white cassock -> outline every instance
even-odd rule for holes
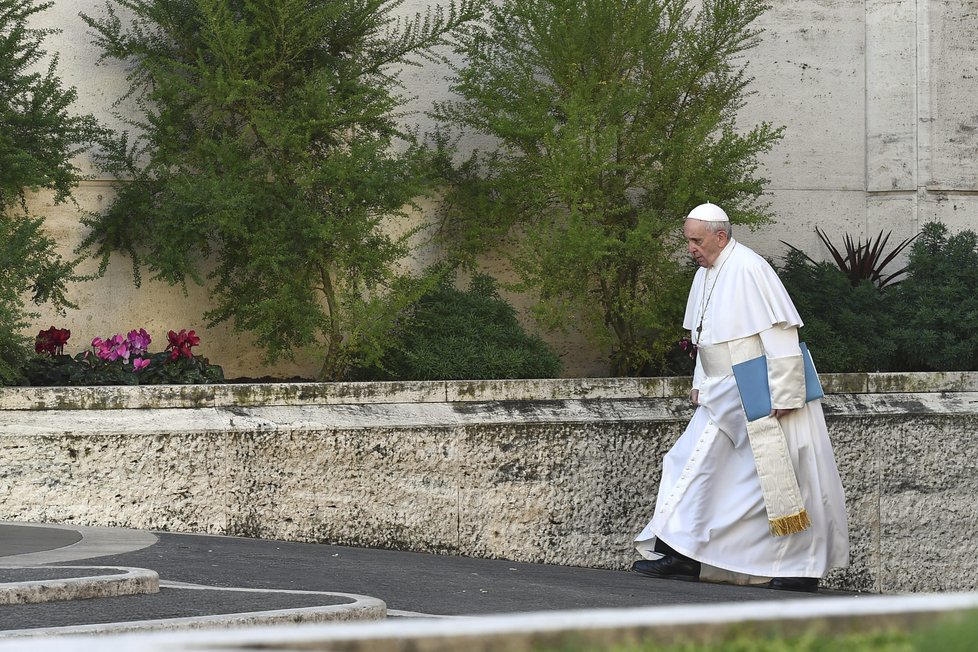
[[[785,536],[772,535],[740,396],[728,362],[716,364],[716,356],[705,356],[701,347],[692,386],[699,391],[699,405],[682,436],[665,456],[653,519],[636,538],[636,549],[649,560],[661,556],[653,548],[658,537],[678,552],[702,563],[701,580],[758,584],[775,577],[822,577],[832,568],[848,566],[849,547],[844,494],[819,400],[805,404],[801,387],[801,406],[780,419],[792,465],[811,527]],[[749,337],[757,340],[768,360],[800,355],[797,330],[803,324],[782,283],[768,263],[749,248],[731,239],[711,268],[699,268],[689,296],[684,324],[695,343],[700,324],[699,345],[713,352]],[[773,408],[792,408],[798,405],[779,404],[785,379],[770,377]],[[790,387],[786,395],[798,395],[798,388]]]

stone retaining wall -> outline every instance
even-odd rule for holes
[[[689,414],[686,379],[575,379],[571,380],[105,388],[0,388],[0,519],[214,533],[446,553],[622,569],[635,558],[630,539],[650,518],[663,454],[682,431]],[[831,575],[828,584],[841,588],[886,592],[978,589],[978,464],[974,456],[978,418],[978,374],[825,374],[825,409],[848,499],[853,555],[851,568]]]

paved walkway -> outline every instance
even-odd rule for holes
[[[824,590],[817,594],[800,594],[753,588],[649,579],[633,573],[392,551],[214,536],[146,532],[124,529],[0,523],[0,638],[44,633],[103,632],[270,623],[417,617],[450,618],[521,612],[823,598],[858,595]]]

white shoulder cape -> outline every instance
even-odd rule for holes
[[[707,272],[706,268],[700,268],[696,273],[688,299],[683,326],[695,335],[695,331],[700,322],[702,306],[706,303],[707,317],[711,324],[712,340],[702,344],[715,344],[753,335],[776,325],[783,327],[801,327],[803,323],[783,285],[770,264],[748,247],[732,239],[724,251],[733,246],[725,261],[717,260],[716,284],[707,303],[704,298],[711,293],[711,287],[705,287]]]

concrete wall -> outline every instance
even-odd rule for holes
[[[686,379],[538,381],[107,388],[0,388],[0,519],[213,533],[389,548],[607,568],[626,568],[636,557],[630,541],[651,517],[663,455],[681,433],[689,416]],[[852,566],[829,577],[831,587],[884,592],[973,590],[978,588],[978,563],[973,550],[978,531],[978,462],[972,454],[978,429],[978,373],[825,375],[825,409],[847,495],[852,545]]]
[[[761,21],[765,30],[762,46],[748,54],[757,92],[741,113],[744,125],[764,121],[787,126],[784,143],[767,157],[764,168],[771,181],[768,189],[779,224],[742,238],[770,256],[783,250],[782,239],[819,257],[825,254],[812,229],[818,224],[839,242],[844,232],[869,236],[892,228],[891,243],[917,232],[926,221],[942,221],[954,230],[978,227],[978,103],[978,47],[974,38],[978,24],[978,3],[974,0],[801,0],[774,4]]]
[[[764,120],[787,127],[785,139],[762,163],[777,223],[753,233],[739,231],[737,236],[770,257],[781,255],[783,239],[819,258],[827,254],[812,230],[818,224],[840,243],[843,233],[866,236],[893,229],[891,244],[918,231],[921,224],[938,219],[955,230],[975,227],[978,207],[978,55],[974,35],[978,29],[978,0],[794,0],[775,3],[760,22],[764,32],[761,46],[747,53],[755,91],[740,114],[745,127]],[[226,328],[204,329],[202,315],[206,308],[206,292],[191,286],[188,293],[147,281],[139,291],[133,287],[127,259],[118,257],[102,281],[80,284],[72,291],[81,308],[62,319],[46,311],[36,326],[65,325],[73,330],[75,345],[143,325],[159,340],[169,328],[196,328],[203,336],[202,351],[224,366],[229,376],[273,374],[313,376],[321,361],[318,351],[299,352],[296,363],[264,367],[250,337],[238,335]],[[60,1],[38,18],[38,26],[61,28],[62,33],[48,42],[49,50],[60,51],[63,80],[79,89],[78,111],[92,112],[115,127],[121,122],[110,115],[110,105],[124,91],[124,69],[94,66],[98,55],[77,12],[98,13],[102,0]],[[79,209],[98,210],[106,206],[112,191],[109,178],[85,182],[78,193],[79,207],[52,207],[47,196],[37,196],[34,205],[69,254],[80,240]],[[606,354],[577,339],[551,336],[564,358],[567,376],[593,376],[606,374]],[[428,101],[447,97],[444,69],[430,65],[405,71],[406,94],[416,96],[409,109],[424,110]],[[400,10],[409,14],[427,5],[427,0],[408,0]],[[428,127],[421,116],[411,118]],[[89,170],[87,159],[78,163]]]

